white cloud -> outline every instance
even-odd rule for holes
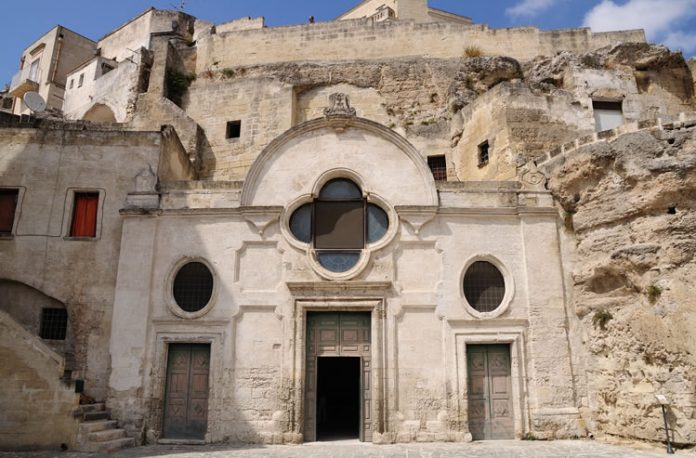
[[[655,40],[672,31],[676,32],[676,26],[680,21],[696,16],[696,0],[630,0],[620,5],[611,0],[603,0],[586,14],[584,20],[584,26],[591,27],[593,31],[605,31],[635,29],[645,29],[648,39]]]
[[[679,31],[673,32],[667,35],[662,41],[665,45],[672,49],[681,49],[684,53],[689,54],[696,51],[696,34],[691,32],[691,34]]]
[[[522,1],[506,9],[506,14],[512,17],[531,17],[535,16],[554,5],[558,0],[522,0]]]

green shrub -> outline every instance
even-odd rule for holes
[[[606,326],[609,321],[613,319],[613,315],[609,311],[605,310],[598,310],[593,316],[592,321],[595,328],[599,327],[602,331],[606,330]]]
[[[167,92],[167,97],[179,106],[180,106],[183,95],[188,89],[190,85],[196,78],[194,74],[188,74],[180,72],[176,70],[169,69],[166,74]]]

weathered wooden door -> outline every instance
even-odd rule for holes
[[[510,349],[509,345],[468,345],[466,350],[468,363],[468,412],[469,428],[474,440],[505,439],[514,439],[514,425],[511,376]]]
[[[210,358],[210,344],[169,344],[164,413],[163,437],[178,439],[204,439],[207,428],[209,390],[208,389]]]
[[[307,316],[305,391],[304,434],[306,441],[317,441],[317,361],[319,357],[360,357],[360,417],[359,440],[364,441],[372,441],[373,422],[372,415],[372,395],[371,372],[372,368],[371,349],[371,313],[353,312],[310,312]]]

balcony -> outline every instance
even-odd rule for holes
[[[37,91],[39,88],[39,82],[41,78],[41,69],[34,67],[28,66],[23,69],[13,76],[8,94],[13,97],[17,97],[21,98],[26,92],[33,91]]]

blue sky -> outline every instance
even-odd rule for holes
[[[688,56],[696,54],[696,0],[434,0],[430,0],[430,6],[471,17],[477,23],[485,23],[495,28],[528,25],[536,25],[543,29],[552,29],[591,26],[595,31],[635,28],[645,28],[651,41],[665,43],[674,49],[681,48]],[[0,29],[2,44],[0,48],[0,86],[4,86],[18,69],[18,61],[23,49],[54,26],[60,24],[95,40],[149,7],[169,9],[180,4],[180,0],[31,0],[33,1],[3,2],[4,27]],[[264,16],[268,26],[304,23],[311,14],[319,21],[331,20],[360,1],[353,0],[186,0],[184,9],[192,15],[217,23],[245,16]]]

